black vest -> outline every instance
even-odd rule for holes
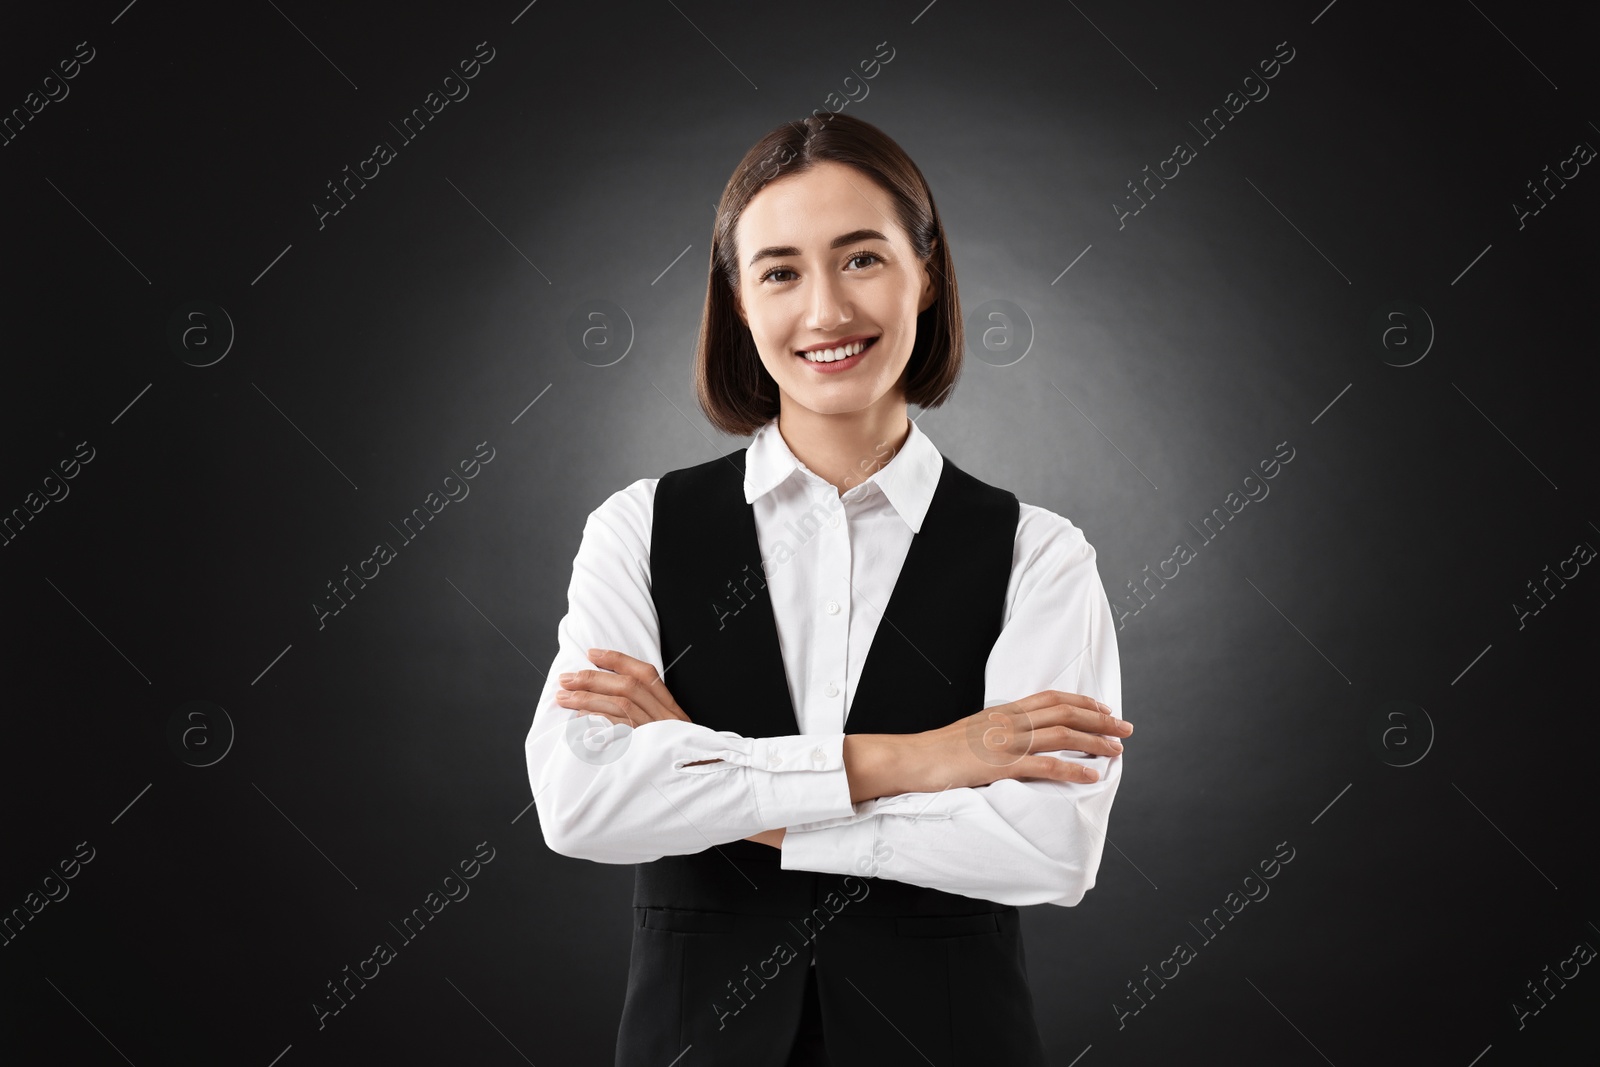
[[[1006,1040],[1017,1040],[1011,1063],[1042,1062],[1024,972],[1016,907],[882,878],[781,869],[779,848],[739,839],[636,866],[632,963],[616,1063],[665,1063],[693,1044],[678,1065],[784,1063],[812,955],[829,1020],[829,1055],[836,1064],[917,1058],[905,1040],[937,1063],[961,1061],[964,1047],[990,1061]],[[650,554],[651,592],[658,617],[665,685],[693,722],[751,737],[795,735],[799,731],[765,582],[752,505],[744,501],[745,449],[664,475],[656,485]],[[940,727],[984,708],[986,658],[1002,628],[1019,512],[1017,497],[968,475],[946,457],[927,514],[912,543],[874,637],[844,724],[846,733],[913,733]],[[997,1040],[994,1014],[1014,1032]],[[773,954],[780,941],[793,952]]]

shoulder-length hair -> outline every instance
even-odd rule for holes
[[[962,368],[964,341],[957,287],[949,245],[928,184],[919,169],[901,147],[877,127],[849,114],[818,111],[802,120],[783,123],[761,138],[743,157],[726,184],[717,211],[709,258],[708,285],[695,357],[695,377],[698,402],[712,424],[726,434],[748,436],[780,413],[778,386],[760,360],[751,332],[738,313],[736,299],[740,276],[735,232],[743,212],[755,195],[773,181],[808,170],[820,160],[851,165],[891,195],[900,227],[908,234],[916,257],[934,273],[938,295],[929,308],[918,315],[913,349],[900,382],[908,402],[926,408],[941,406]]]

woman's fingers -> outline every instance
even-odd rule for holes
[[[1092,754],[1115,755],[1123,750],[1118,738],[1131,733],[1131,726],[1120,719],[1080,708],[1059,705],[1036,711],[1007,711],[1000,707],[987,709],[985,717],[974,724],[973,729],[981,731],[983,744],[987,749],[1020,755],[1032,752],[1070,749]]]
[[[1034,753],[1066,750],[1082,752],[1089,755],[1119,755],[1123,750],[1122,744],[1113,737],[1072,729],[1065,726],[1055,726],[1042,729],[1034,729],[1030,734],[1029,751]]]
[[[626,676],[636,683],[639,692],[645,695],[661,713],[658,718],[672,717],[688,721],[688,717],[678,705],[653,665],[615,650],[603,649],[590,649],[590,654],[595,665]]]
[[[585,710],[608,711],[625,715],[636,724],[672,716],[633,678],[606,671],[584,670],[561,676],[561,683],[564,689],[558,692],[557,699],[563,706]]]
[[[1072,783],[1091,783],[1099,780],[1100,774],[1095,770],[1081,765],[1072,761],[1048,756],[1036,756],[1029,759],[1040,761],[1027,768],[1038,772],[1033,777],[1049,778],[1054,780]]]
[[[1057,752],[1081,752],[1090,757],[1122,755],[1124,745],[1118,738],[1131,734],[1131,725],[1099,710],[1092,699],[1073,694],[1043,693],[1010,704],[990,707],[963,722],[970,750],[1008,779],[1046,778],[1059,781],[1085,783],[1098,781],[1101,773],[1071,760],[1043,754]],[[1063,695],[1073,697],[1077,703],[1060,700]]]
[[[1064,725],[1083,732],[1125,737],[1131,735],[1133,728],[1131,723],[1114,715],[1109,707],[1087,696],[1051,690],[1034,694],[1002,707],[1020,714],[1030,722],[1035,729],[1047,726]]]
[[[1030,711],[1041,710],[1061,703],[1088,710],[1108,713],[1112,709],[1093,698],[1085,695],[1055,690],[1046,690],[1024,697],[1010,705],[1019,710]]]
[[[615,650],[590,649],[591,661],[603,669],[579,671],[561,675],[560,681],[564,690],[558,691],[557,700],[563,706],[588,710],[593,701],[585,702],[578,694],[591,698],[613,698],[610,708],[614,713],[628,715],[625,721],[642,722],[673,718],[687,721],[688,717],[678,706],[652,665]]]
[[[1089,728],[1092,723],[1097,732],[1115,733],[1124,736],[1132,732],[1131,724],[1115,715],[1109,706],[1089,696],[1048,689],[1028,696],[1003,707],[1037,716],[1041,714],[1054,717],[1054,722],[1085,725],[1079,728]]]
[[[1007,724],[991,726],[982,740],[986,758],[990,763],[1011,764],[1024,761],[1030,754],[1060,751],[1074,751],[1093,756],[1113,756],[1122,754],[1123,745],[1115,738],[1058,725],[1042,727],[1035,723],[1031,728],[1021,719]]]
[[[637,726],[651,720],[630,701],[609,697],[602,694],[583,691],[558,690],[555,697],[557,703],[578,713],[600,715],[615,723]]]

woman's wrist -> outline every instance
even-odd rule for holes
[[[904,735],[884,734],[845,734],[843,756],[852,804],[908,791],[909,783],[901,780],[906,776],[906,749],[900,742]]]

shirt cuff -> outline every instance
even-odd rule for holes
[[[807,830],[787,829],[780,845],[780,867],[785,870],[800,870],[842,875],[875,876],[879,874],[880,859],[876,854],[879,820],[874,816],[868,816],[855,822]]]
[[[755,739],[749,755],[752,783],[758,812],[764,826],[771,829],[853,815],[856,811],[852,803],[843,757],[844,733],[831,735],[793,735]]]

